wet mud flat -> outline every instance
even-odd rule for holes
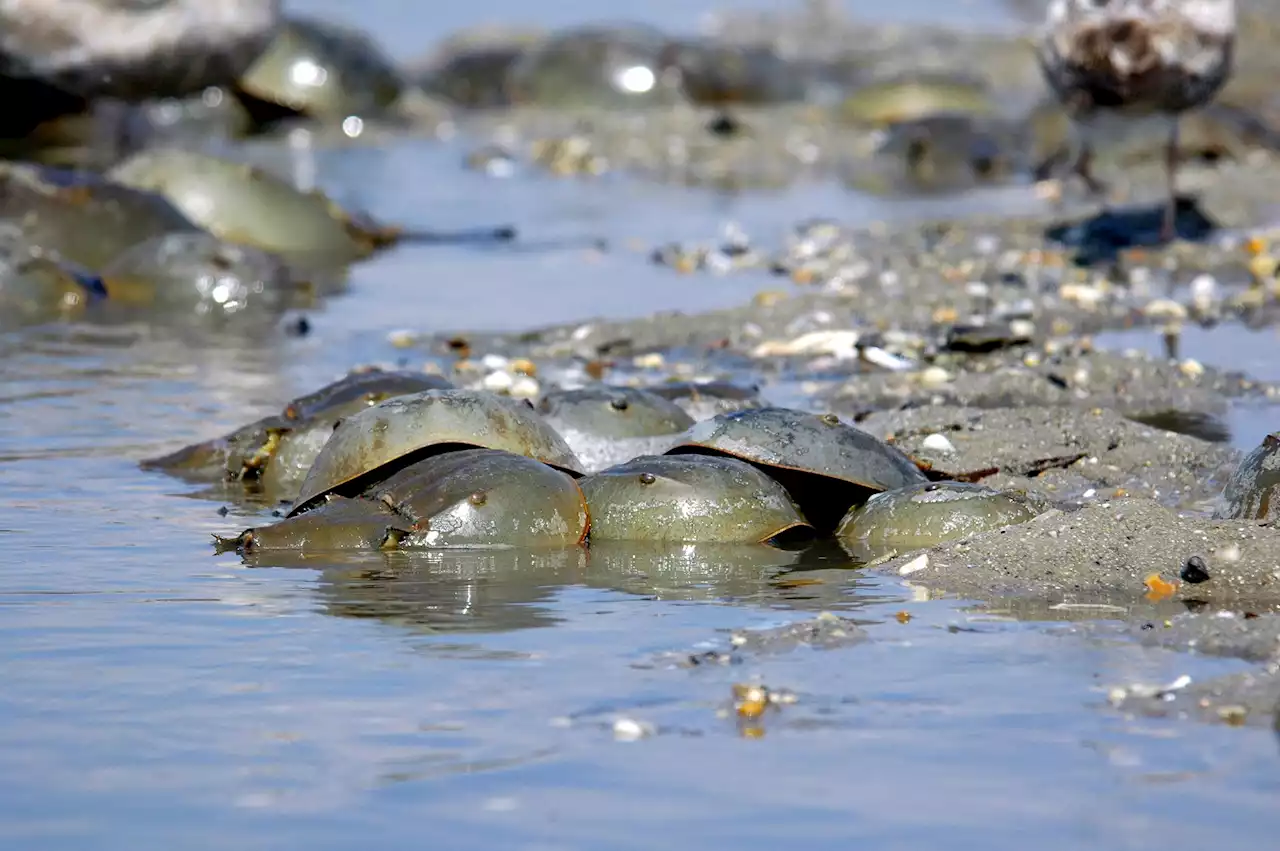
[[[652,261],[696,285],[699,274],[773,277],[779,285],[740,307],[698,314],[667,313],[631,321],[598,320],[504,335],[476,331],[414,338],[410,346],[472,371],[477,384],[513,358],[535,363],[545,379],[659,386],[665,381],[736,380],[803,408],[835,411],[933,467],[940,477],[956,477],[1042,500],[1050,509],[1029,522],[902,554],[862,569],[925,599],[975,600],[975,610],[1034,620],[1077,622],[1065,630],[1092,641],[1134,641],[1143,646],[1247,660],[1256,667],[1219,680],[1115,688],[1107,699],[1125,712],[1182,716],[1235,725],[1275,724],[1280,656],[1275,626],[1280,608],[1280,533],[1272,519],[1219,519],[1223,489],[1245,454],[1263,435],[1231,435],[1226,414],[1245,404],[1273,422],[1280,388],[1246,374],[1179,356],[1181,328],[1192,323],[1224,336],[1243,326],[1268,328],[1276,316],[1268,209],[1275,168],[1249,172],[1218,169],[1189,214],[1205,224],[1204,233],[1163,246],[1142,238],[1151,214],[1143,204],[1015,217],[988,217],[854,229],[804,221],[774,243],[707,241],[690,250],[724,257],[724,263],[678,264],[656,251]],[[1095,347],[1093,334],[1156,329],[1165,337],[1165,356]],[[727,664],[729,657],[713,654],[690,664]],[[812,271],[794,274],[804,260]]]

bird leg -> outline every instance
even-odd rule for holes
[[[1108,190],[1108,186],[1093,174],[1092,165],[1094,155],[1092,145],[1087,143],[1082,143],[1074,164],[1074,171],[1081,179],[1090,193],[1099,196],[1105,196]]]
[[[1172,241],[1177,236],[1177,213],[1178,201],[1176,189],[1176,174],[1179,161],[1179,122],[1175,120],[1171,128],[1165,149],[1165,161],[1168,198],[1162,221],[1161,232],[1161,241],[1166,242]]]

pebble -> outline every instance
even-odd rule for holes
[[[933,451],[949,454],[955,453],[956,449],[953,443],[945,436],[939,433],[933,433],[926,437],[921,444],[922,448]]]
[[[664,356],[656,352],[646,354],[637,356],[633,358],[633,365],[638,368],[643,369],[661,369],[666,363]]]
[[[1189,378],[1197,378],[1203,375],[1205,371],[1205,367],[1199,362],[1193,359],[1184,359],[1178,366],[1179,371]]]
[[[927,569],[929,562],[928,554],[922,554],[901,566],[898,571],[900,576],[907,576],[921,571]]]
[[[387,333],[387,341],[392,346],[399,349],[414,347],[419,341],[419,336],[415,331],[408,329],[397,329]]]
[[[1180,578],[1190,584],[1200,584],[1209,581],[1211,577],[1204,559],[1199,556],[1191,556],[1185,563],[1180,572]]]
[[[512,382],[508,390],[509,394],[514,398],[531,399],[536,398],[540,393],[540,383],[534,378],[527,375],[518,375]]]
[[[789,341],[780,341],[774,340],[762,342],[752,350],[752,356],[760,358],[777,356],[830,354],[840,359],[850,359],[856,356],[856,345],[860,337],[856,331],[848,330],[836,331],[830,330],[809,332]]]
[[[921,385],[926,388],[938,388],[946,385],[952,380],[951,376],[945,369],[936,366],[932,366],[925,369],[919,373],[919,381]]]
[[[615,740],[625,742],[637,741],[652,735],[655,731],[652,725],[632,718],[624,717],[615,720],[612,728]]]
[[[510,391],[515,381],[514,377],[508,372],[501,370],[487,374],[483,380],[483,389],[493,392],[502,393]]]

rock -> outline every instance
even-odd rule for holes
[[[279,0],[5,0],[0,3],[0,75],[20,80],[34,80],[82,97],[109,97],[132,100],[190,94],[209,86],[227,84],[246,70],[265,46],[279,19]]]

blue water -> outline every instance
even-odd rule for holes
[[[1242,838],[1266,846],[1275,834],[1279,746],[1269,731],[1126,719],[1105,707],[1104,685],[1225,674],[1241,665],[1058,635],[1054,628],[985,616],[901,584],[805,562],[807,585],[785,580],[790,555],[672,553],[649,562],[599,553],[451,553],[258,568],[212,552],[210,534],[234,532],[259,519],[192,495],[197,489],[137,468],[138,460],[243,424],[362,362],[395,358],[388,331],[499,328],[735,304],[769,282],[678,276],[648,264],[642,251],[515,253],[439,248],[398,250],[354,270],[349,292],[314,315],[311,336],[215,347],[139,327],[38,329],[0,338],[0,849],[264,848],[648,849],[765,848],[1204,849]],[[511,221],[530,238],[597,233],[620,243],[712,238],[728,220],[771,240],[796,219],[827,214],[855,223],[895,212],[831,187],[738,198],[619,181],[489,180],[459,168],[462,146],[417,143],[320,155],[320,183],[388,219],[441,228]],[[311,2],[306,7],[367,25],[399,55],[409,57],[455,27],[508,16],[552,25],[589,19],[601,10],[589,4]],[[674,667],[672,655],[726,647],[730,629],[774,627],[828,608],[864,621],[869,640],[841,649],[750,655],[735,666]],[[734,683],[756,679],[798,695],[748,736],[725,710]],[[668,0],[610,6],[609,13],[696,28],[703,4]],[[898,6],[904,16],[991,13],[922,1]],[[616,723],[653,731],[638,741],[619,741]]]

